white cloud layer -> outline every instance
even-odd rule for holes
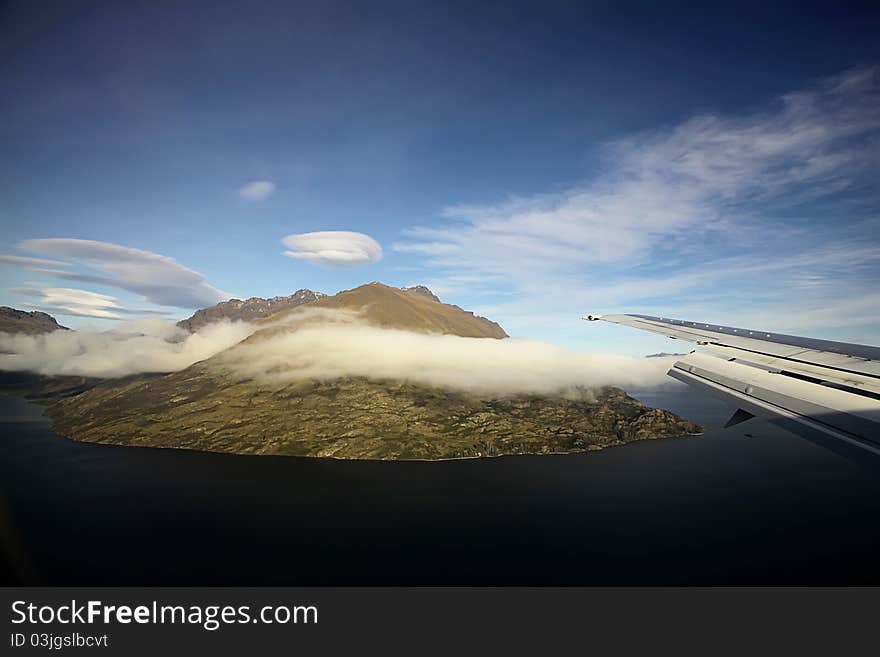
[[[369,264],[379,261],[383,254],[381,245],[371,237],[363,233],[348,231],[321,231],[284,236],[282,243],[289,249],[283,254],[291,258],[304,260],[313,264],[326,267],[345,267]]]
[[[670,359],[625,357],[563,348],[544,342],[512,339],[480,339],[375,328],[359,323],[356,315],[347,312],[303,309],[286,324],[239,344],[261,326],[240,322],[220,322],[207,325],[192,335],[159,318],[127,324],[112,332],[60,331],[38,336],[0,333],[0,353],[0,370],[27,370],[43,374],[118,377],[136,373],[176,371],[226,350],[214,363],[233,375],[271,385],[306,379],[328,380],[352,376],[411,382],[487,395],[510,394],[565,394],[571,390],[609,385],[645,388],[671,384],[665,375]]]
[[[539,340],[468,338],[449,335],[433,335],[352,324],[334,324],[319,326],[306,326],[295,331],[280,332],[266,339],[249,341],[222,355],[222,362],[238,375],[269,383],[308,379],[333,379],[350,376],[406,381],[479,394],[564,394],[580,387],[592,388],[605,385],[646,388],[670,384],[665,374],[671,364],[668,359],[627,357],[563,348]]]
[[[210,285],[203,275],[182,265],[172,258],[148,251],[100,241],[65,238],[24,240],[18,246],[25,251],[67,259],[105,273],[100,275],[53,269],[37,269],[42,273],[68,280],[91,283],[119,288],[141,295],[152,303],[189,309],[211,305],[233,296]]]
[[[195,334],[191,334],[162,319],[150,319],[126,324],[113,331],[60,331],[39,335],[32,335],[0,333],[0,371],[29,371],[47,375],[71,375],[114,378],[137,373],[178,371],[234,345],[253,332],[254,326],[243,322],[219,322],[205,326]]]
[[[253,181],[239,188],[238,193],[242,198],[252,201],[261,201],[270,197],[274,192],[276,188],[275,184],[270,181]]]

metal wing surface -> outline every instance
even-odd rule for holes
[[[693,352],[677,361],[668,372],[670,376],[720,396],[735,400],[741,410],[731,418],[730,425],[758,415],[847,456],[880,455],[880,347],[837,342],[742,328],[645,315],[619,314],[615,315],[587,315],[583,319],[607,321],[657,333],[694,343],[707,353]]]

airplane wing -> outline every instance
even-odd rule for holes
[[[693,352],[677,361],[668,372],[670,376],[719,396],[735,400],[739,408],[726,426],[730,426],[758,415],[846,456],[880,456],[880,347],[836,342],[761,331],[644,315],[619,314],[615,315],[587,315],[582,319],[608,321],[695,343],[708,353]]]

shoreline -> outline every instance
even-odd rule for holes
[[[218,450],[197,449],[181,446],[163,446],[81,440],[61,434],[55,430],[55,422],[46,412],[46,407],[52,400],[48,398],[29,398],[22,392],[6,390],[0,390],[0,394],[18,399],[26,403],[44,407],[40,417],[46,421],[52,434],[58,438],[74,443],[112,447],[159,450],[193,453],[214,454],[249,457],[265,457],[380,463],[407,462],[414,463],[436,463],[466,461],[493,460],[508,457],[521,457],[562,456],[604,451],[609,449],[658,440],[692,438],[704,435],[705,431],[699,433],[652,437],[628,441],[621,441],[602,446],[592,446],[585,449],[566,451],[536,452],[472,456],[446,457],[432,459],[420,458],[367,458],[267,453],[253,453]]]

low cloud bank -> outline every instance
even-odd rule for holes
[[[581,387],[592,388],[605,385],[617,385],[629,388],[657,387],[670,382],[666,374],[674,358],[638,358],[567,349],[543,342],[511,338],[500,340],[424,334],[342,323],[326,325],[306,325],[295,331],[280,331],[269,337],[259,336],[222,355],[217,361],[234,374],[266,383],[276,383],[313,378],[327,380],[348,376],[407,381],[480,394],[564,394]]]
[[[562,348],[545,342],[513,338],[501,340],[458,337],[379,328],[364,325],[353,311],[305,310],[291,314],[284,323],[268,326],[239,322],[214,322],[191,334],[160,318],[128,324],[110,332],[62,331],[36,336],[0,334],[0,366],[0,370],[25,370],[50,375],[76,375],[100,377],[119,377],[135,373],[179,371],[198,361],[220,354],[214,362],[234,377],[271,385],[306,379],[330,380],[350,376],[410,382],[480,394],[564,394],[580,389],[613,384],[627,388],[650,388],[670,383],[665,374],[674,358],[638,358]],[[245,341],[259,328],[267,329]]]
[[[39,335],[0,333],[0,371],[28,371],[46,375],[73,375],[106,378],[113,378],[139,373],[171,372],[181,370],[196,362],[210,357],[238,343],[256,330],[256,326],[243,322],[219,322],[208,325],[193,335],[165,320],[156,319],[129,323],[111,331],[60,331]]]

